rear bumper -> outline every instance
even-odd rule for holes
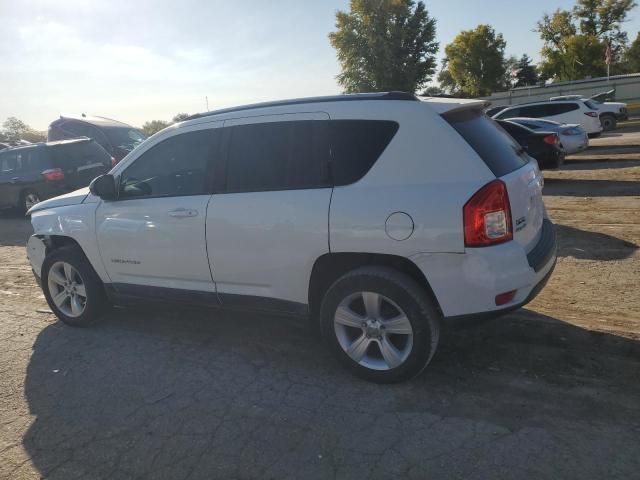
[[[491,247],[466,249],[466,253],[456,254],[432,254],[416,255],[411,258],[422,271],[429,282],[441,308],[446,321],[472,318],[495,317],[527,304],[539,293],[546,283],[554,268],[557,254],[557,242],[554,225],[548,220],[544,220],[540,239],[534,248],[527,254],[522,246],[513,241]],[[495,306],[495,296],[513,290],[517,290],[512,302],[502,306]]]

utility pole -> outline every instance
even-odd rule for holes
[[[206,110],[208,113],[209,109],[208,96],[205,96],[206,106]]]

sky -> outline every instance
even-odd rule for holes
[[[348,9],[349,0],[245,0],[241,2],[210,0],[0,0],[0,121],[15,115],[37,130],[43,130],[62,113],[83,113],[113,118],[138,126],[151,119],[169,120],[178,112],[194,113],[206,111],[206,96],[210,110],[260,101],[341,93],[335,78],[340,68],[326,35],[335,28],[335,11]],[[541,42],[534,30],[536,21],[546,12],[551,13],[557,8],[571,8],[574,0],[425,0],[427,10],[437,21],[438,60],[442,59],[444,47],[461,31],[486,22],[503,34],[507,43],[506,53],[519,56],[525,52],[538,61]],[[640,7],[634,11],[625,27],[632,39],[640,29]]]

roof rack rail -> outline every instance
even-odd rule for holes
[[[302,98],[258,103],[195,114],[188,117],[184,120],[190,120],[226,113],[270,107],[281,106],[287,106],[300,104],[347,101],[378,100],[391,100],[420,101],[414,94],[398,91],[391,91],[389,92],[367,93],[348,94],[329,96],[325,96]]]

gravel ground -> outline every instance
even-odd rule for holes
[[[87,478],[220,479],[239,478],[453,478],[476,479],[546,478],[550,479],[637,478],[640,471],[640,225],[640,148],[626,146],[617,135],[613,151],[606,137],[597,141],[597,147],[569,160],[565,169],[546,173],[545,202],[559,230],[560,254],[556,272],[544,291],[529,307],[473,329],[448,331],[431,366],[419,378],[398,386],[377,386],[350,377],[325,352],[312,330],[301,320],[213,311],[115,310],[95,329],[73,329],[60,324],[50,313],[27,265],[23,245],[31,230],[25,219],[5,214],[0,222],[0,478]]]

